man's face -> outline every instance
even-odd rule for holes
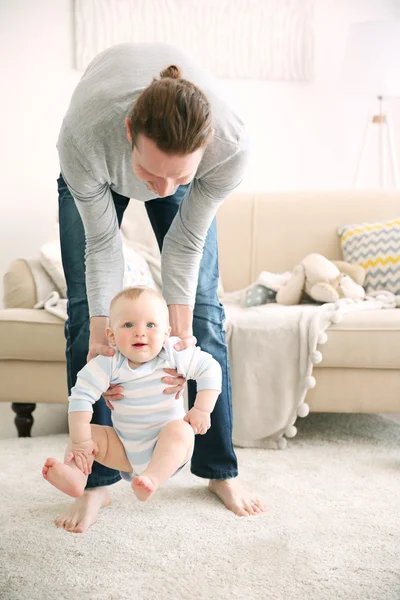
[[[133,149],[132,156],[132,163],[133,171],[139,179],[145,182],[148,188],[160,197],[166,197],[172,195],[176,190],[179,185],[184,185],[190,183],[194,178],[199,164],[202,158],[204,152],[203,148],[199,149],[192,153],[185,155],[169,155],[159,149],[153,141],[143,135],[139,135],[137,142]],[[126,119],[126,128],[128,141],[132,142],[129,127],[129,119]]]

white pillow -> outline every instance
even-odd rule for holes
[[[155,282],[148,264],[145,258],[138,252],[133,249],[123,245],[123,249],[125,264],[123,288],[138,286],[147,286],[160,291]]]
[[[44,243],[40,250],[39,261],[54,283],[62,298],[66,298],[66,283],[62,265],[60,243],[58,233],[58,227],[54,234],[56,236],[45,243]]]
[[[140,253],[146,260],[158,289],[161,291],[162,286],[161,271],[161,257],[157,241],[148,217],[144,202],[131,199],[127,208],[125,211],[120,230],[122,240],[124,245]]]
[[[159,291],[162,289],[161,266],[161,257],[157,241],[148,217],[144,202],[132,199],[125,211],[120,231],[123,243],[141,254],[146,260],[150,269],[155,282]],[[220,276],[218,287],[218,296],[220,300],[223,298],[224,293],[222,281]]]
[[[123,245],[123,249],[125,264],[123,284],[124,288],[138,285],[147,286],[158,289],[155,283],[147,261],[141,254],[133,249]],[[57,237],[45,243],[40,250],[40,263],[51,278],[60,294],[61,298],[66,298],[66,283],[62,264],[60,244],[58,234]]]

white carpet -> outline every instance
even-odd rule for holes
[[[242,480],[260,491],[268,506],[268,513],[258,517],[238,518],[229,513],[216,498],[209,494],[203,482],[186,471],[170,482],[147,504],[138,503],[126,482],[121,482],[112,488],[113,504],[104,509],[98,521],[85,535],[75,535],[55,528],[51,521],[71,502],[41,478],[41,465],[48,455],[62,457],[66,436],[62,435],[29,439],[0,440],[0,486],[2,503],[0,525],[0,598],[6,600],[185,600],[193,599],[288,600],[399,600],[400,596],[400,501],[400,422],[374,415],[312,415],[298,423],[300,432],[285,451],[238,449]]]

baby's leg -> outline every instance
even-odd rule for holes
[[[138,499],[144,501],[149,499],[153,492],[171,476],[184,464],[189,460],[193,452],[194,442],[194,435],[192,427],[186,422],[182,420],[177,420],[171,422],[164,426],[159,435],[155,449],[151,460],[148,466],[140,475],[135,477],[132,482],[132,488]]]
[[[43,477],[50,483],[58,489],[68,495],[76,498],[82,496],[87,482],[87,477],[78,467],[73,459],[67,464],[50,457],[46,461],[43,467],[42,472]],[[69,441],[64,457],[64,462],[67,455],[71,450],[71,442]]]
[[[97,443],[99,450],[95,457],[96,461],[105,466],[117,470],[131,473],[133,470],[131,465],[128,459],[123,445],[115,430],[111,427],[107,426],[91,425],[92,433],[92,439]]]
[[[74,460],[66,464],[59,461],[53,458],[48,458],[42,470],[43,477],[60,490],[73,497],[79,497],[83,494],[87,481],[87,477],[77,466]],[[123,446],[112,427],[95,425],[91,425],[91,435],[98,448],[95,460],[100,463],[115,469],[128,471],[132,471],[131,465],[127,459]],[[64,456],[66,456],[71,449],[71,444],[69,443]]]

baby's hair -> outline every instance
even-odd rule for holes
[[[122,290],[115,295],[111,301],[110,308],[110,315],[115,305],[120,298],[126,298],[131,300],[135,300],[139,298],[143,293],[149,293],[157,297],[165,307],[167,311],[167,305],[163,296],[156,290],[152,288],[144,286],[137,286],[135,287],[129,287]]]

